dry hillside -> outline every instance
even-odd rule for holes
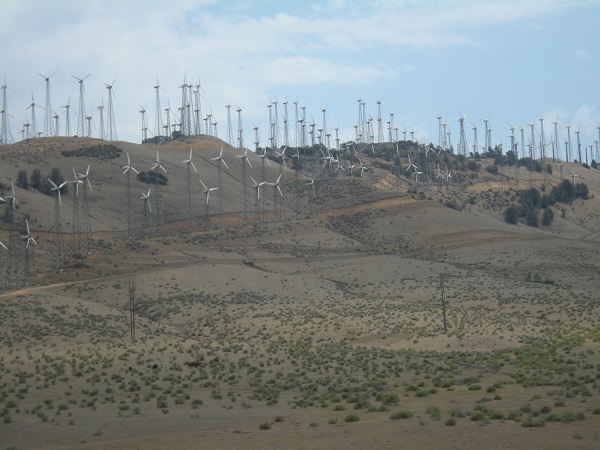
[[[347,170],[324,170],[319,151],[300,155],[301,168],[295,172],[292,149],[288,149],[285,168],[272,153],[268,164],[251,151],[244,170],[243,152],[209,136],[160,145],[111,142],[121,152],[113,159],[90,155],[89,150],[110,144],[94,139],[60,138],[33,139],[0,148],[0,197],[10,197],[10,181],[21,171],[40,169],[44,177],[57,167],[67,180],[89,168],[90,251],[82,258],[72,256],[73,186],[62,197],[61,211],[65,254],[63,268],[55,270],[54,198],[32,189],[15,188],[14,228],[8,222],[10,211],[2,207],[0,237],[3,243],[24,232],[26,216],[36,243],[25,253],[25,241],[18,241],[16,260],[0,249],[4,290],[0,295],[0,447],[7,448],[398,448],[398,441],[411,448],[485,448],[492,442],[503,448],[597,448],[600,437],[600,170],[550,160],[551,175],[505,166],[492,174],[493,160],[464,161],[451,155],[421,157],[413,143],[404,143],[396,155],[390,145],[362,146],[339,155]],[[536,227],[505,222],[505,211],[532,185],[545,195],[565,179],[586,184],[589,198],[551,205],[553,223]],[[127,240],[126,152],[137,171],[149,171],[158,151],[169,182],[160,187],[159,235],[156,226],[156,186],[130,177],[132,238]],[[207,221],[202,181],[208,188],[218,186],[217,157],[223,144],[221,217],[218,191],[211,191]],[[197,174],[192,170],[192,231],[188,219],[187,159],[191,148]],[[280,187],[265,185],[257,206],[252,179],[262,183],[262,164],[267,182],[274,183],[281,173]],[[407,169],[409,153],[423,173],[418,184]],[[439,163],[453,172],[450,184],[435,177]],[[146,229],[141,191],[152,190]],[[135,299],[135,339],[131,339],[130,299]],[[368,169],[359,177],[358,158]],[[64,156],[85,149],[84,156]]]

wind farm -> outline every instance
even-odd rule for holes
[[[0,161],[0,447],[56,449],[337,448],[483,449],[488,448],[597,449],[600,438],[600,200],[597,2],[540,2],[529,0],[497,2],[290,2],[196,2],[139,4],[106,0],[101,8],[92,3],[38,2],[32,9],[12,0],[3,8]]]
[[[293,422],[299,428],[296,439],[321,447],[357,440],[368,447],[395,437],[395,417],[408,416],[397,424],[407,430],[421,422],[440,432],[424,441],[434,447],[450,437],[470,447],[511,430],[519,443],[531,442],[530,428],[542,426],[550,448],[569,444],[561,423],[571,420],[584,440],[593,441],[599,392],[595,381],[598,314],[595,298],[600,240],[600,174],[597,169],[545,156],[546,174],[530,169],[526,159],[519,170],[495,170],[512,159],[498,150],[469,157],[412,140],[383,143],[340,142],[340,150],[323,146],[245,149],[231,146],[216,136],[202,135],[144,144],[73,137],[36,138],[0,147],[3,212],[1,262],[4,365],[27,371],[41,356],[60,365],[66,349],[83,362],[64,376],[46,373],[50,385],[20,395],[2,394],[20,410],[8,408],[2,443],[18,446],[39,445],[41,437],[61,427],[61,446],[84,440],[91,445],[141,445],[147,438],[141,425],[156,420],[174,427],[156,439],[164,445],[194,446],[188,426],[200,427],[209,447],[223,439],[234,444],[244,435],[257,447],[282,442]],[[555,215],[552,222],[531,227],[526,216],[511,224],[506,211],[528,192],[565,194],[564,186],[587,191],[584,196],[546,206]],[[561,365],[543,365],[544,379],[526,370],[530,362],[522,356],[534,351],[569,355],[580,367],[573,372],[577,381],[564,388]],[[17,171],[31,172],[42,164],[73,177],[50,180],[48,195],[21,187]],[[150,374],[155,381],[131,391],[90,377],[94,355],[103,355],[105,376],[134,386]],[[131,299],[121,286],[135,283],[136,340],[128,329]],[[108,420],[128,422],[127,434],[112,425],[89,428]],[[20,365],[22,351],[8,346],[26,343],[32,359]],[[34,415],[23,413],[46,401],[56,406]],[[94,327],[79,323],[79,310],[94,318]],[[63,321],[50,327],[54,309],[61,308]],[[77,325],[80,336],[72,342],[61,340]],[[337,363],[317,363],[316,354],[330,355]],[[77,417],[67,415],[76,404],[88,404]],[[91,385],[113,392],[90,397]],[[315,426],[332,436],[316,442]],[[209,412],[218,422],[197,425]],[[3,383],[18,383],[9,372],[4,374]],[[71,251],[61,249],[62,240],[73,243]],[[58,339],[62,342],[54,351],[48,344]],[[476,364],[482,358],[500,363]],[[22,433],[32,425],[39,433]],[[35,330],[24,325],[35,318]],[[474,438],[464,442],[464,429]],[[443,276],[443,294],[436,280]]]

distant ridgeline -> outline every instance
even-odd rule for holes
[[[518,191],[518,205],[512,204],[507,208],[504,214],[505,221],[512,224],[517,224],[522,218],[526,225],[534,227],[539,227],[540,223],[539,216],[539,211],[543,210],[541,225],[547,226],[551,224],[554,219],[554,214],[551,207],[557,203],[569,204],[574,200],[578,199],[585,200],[589,199],[589,189],[585,183],[578,183],[574,184],[570,181],[565,179],[559,185],[552,187],[551,192],[542,194],[536,188],[532,188]],[[564,218],[565,212],[565,208],[560,209]]]
[[[111,144],[105,144],[103,145],[99,145],[84,147],[74,150],[64,150],[60,153],[66,157],[89,157],[103,159],[114,159],[118,157],[122,154],[122,150],[116,146]]]

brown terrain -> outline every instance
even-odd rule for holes
[[[12,235],[6,207],[0,211],[0,240],[7,244],[25,232],[25,216],[36,244],[25,251],[25,241],[12,241],[14,260],[1,247],[0,338],[0,448],[154,449],[171,448],[540,448],[600,448],[600,170],[548,160],[552,175],[504,166],[490,174],[491,159],[477,161],[468,169],[460,158],[446,157],[453,176],[450,185],[436,182],[437,156],[428,155],[429,183],[407,175],[407,151],[416,162],[417,148],[406,142],[399,155],[401,177],[395,178],[385,144],[342,153],[340,159],[360,159],[372,169],[352,178],[340,170],[323,177],[320,162],[303,154],[300,175],[293,170],[291,149],[284,168],[274,156],[264,167],[266,181],[274,183],[281,173],[281,194],[267,184],[256,206],[252,179],[262,182],[262,159],[248,151],[249,165],[243,170],[242,150],[224,146],[220,191],[211,191],[207,220],[202,182],[209,188],[219,186],[216,160],[223,141],[207,136],[159,145],[112,142],[122,152],[113,159],[101,155],[65,156],[61,153],[110,144],[96,139],[60,138],[31,139],[0,148],[0,197],[7,197],[19,170],[40,169],[44,180],[54,167],[68,180],[90,167],[88,200],[91,229],[89,252],[74,257],[79,233],[72,234],[74,187],[62,195],[61,217],[65,254],[61,268],[56,267],[55,199],[31,188],[14,187],[18,203]],[[590,197],[552,205],[553,223],[537,227],[505,222],[504,212],[530,184],[545,193],[562,183],[561,178],[587,185]],[[131,172],[131,239],[127,239],[126,154],[137,171],[149,171],[158,150],[169,182],[160,188],[160,225],[156,227],[156,185],[142,182]],[[198,174],[191,170],[192,216],[190,231],[186,161],[191,147]],[[144,205],[139,196],[151,187],[151,210],[144,230]],[[130,335],[130,298],[135,298],[135,340]],[[444,331],[442,294],[448,323]]]

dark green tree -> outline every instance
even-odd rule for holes
[[[37,168],[32,171],[32,172],[30,176],[30,186],[39,191],[42,185],[42,177],[41,170]]]
[[[504,216],[505,216],[505,221],[508,223],[513,224],[517,224],[518,222],[519,213],[519,209],[516,205],[512,204],[506,209]]]
[[[17,175],[16,184],[18,186],[24,189],[29,189],[29,181],[27,173],[25,170],[20,170]]]
[[[554,218],[554,214],[551,208],[547,207],[549,208],[544,209],[543,215],[542,218],[542,225],[547,226],[548,226],[553,222]]]

